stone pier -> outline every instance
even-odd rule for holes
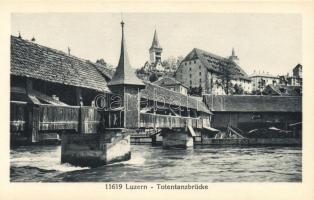
[[[131,159],[130,131],[124,129],[116,130],[108,130],[104,133],[94,134],[84,134],[80,135],[76,134],[70,135],[62,135],[61,159],[61,163],[69,163],[76,166],[81,166],[96,167],[104,165],[115,162],[124,161]]]
[[[184,148],[193,147],[194,144],[193,137],[188,130],[184,129],[180,128],[182,129],[164,129],[162,132],[162,144],[164,148]]]

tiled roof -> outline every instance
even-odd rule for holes
[[[160,102],[165,102],[166,104],[180,106],[198,110],[199,111],[207,113],[211,113],[207,108],[203,102],[190,97],[191,96],[184,95],[178,92],[175,92],[159,86],[151,83],[146,82],[146,87],[145,89],[141,91],[141,97],[152,101],[156,100]]]
[[[240,95],[204,95],[204,99],[206,104],[211,111],[216,112],[214,111],[231,112],[302,112],[302,97],[298,96],[270,96]]]
[[[96,69],[96,65],[90,62],[67,54],[63,52],[31,42],[22,39],[11,35],[11,74],[18,76],[22,76],[57,83],[79,87],[87,88],[99,91],[109,92],[106,79],[110,78],[110,75],[105,72],[102,74]]]
[[[159,80],[153,83],[160,86],[166,86],[177,85],[181,85],[187,88],[187,86],[186,86],[180,82],[173,78],[169,77],[164,77]]]
[[[115,72],[115,69],[109,68],[108,68],[105,66],[97,63],[93,63],[89,61],[88,60],[89,64],[90,64],[94,66],[102,75],[108,78],[108,80],[111,80]]]
[[[232,78],[237,79],[242,79],[250,81],[250,79],[248,76],[241,67],[234,62],[227,58],[222,57],[203,50],[196,48],[194,48],[184,59],[182,62],[197,59],[199,59],[204,66],[207,67],[208,70],[213,71],[217,73],[221,73],[223,67],[233,67],[234,71],[236,71],[237,72],[232,75]]]

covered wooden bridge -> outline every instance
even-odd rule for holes
[[[11,132],[11,141],[23,140],[33,143],[56,138],[58,133],[77,133],[81,134],[104,133],[108,130],[117,129],[164,129],[173,135],[183,134],[189,136],[189,141],[196,131],[210,126],[211,114],[203,102],[196,99],[161,87],[151,83],[145,83],[137,78],[129,62],[125,46],[124,30],[122,25],[122,36],[120,57],[117,69],[113,72],[105,67],[47,47],[17,37],[11,36],[11,100],[10,104],[11,110],[10,124]]]

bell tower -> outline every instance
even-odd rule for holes
[[[239,60],[238,56],[235,55],[235,51],[233,47],[232,49],[232,53],[230,57],[229,55],[229,59],[233,61],[237,64],[239,64]]]
[[[149,50],[150,58],[150,62],[153,63],[159,63],[157,62],[161,61],[161,54],[163,49],[162,48],[159,42],[157,34],[157,31],[155,30],[153,39],[152,44]]]

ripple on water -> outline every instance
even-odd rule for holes
[[[60,160],[61,150],[60,146],[46,146],[22,147],[11,150],[11,168],[10,173],[12,181],[43,182],[53,182],[57,181],[68,182],[108,182],[113,181],[117,182],[121,181],[125,182],[132,181],[140,182],[169,181],[222,182],[291,182],[302,181],[302,150],[298,147],[232,147],[198,147],[194,149],[181,150],[175,149],[166,150],[159,147],[152,147],[149,145],[134,145],[132,148],[132,155],[129,161],[118,163],[114,163],[109,165],[91,169],[87,168],[75,167],[68,164],[60,164]]]

